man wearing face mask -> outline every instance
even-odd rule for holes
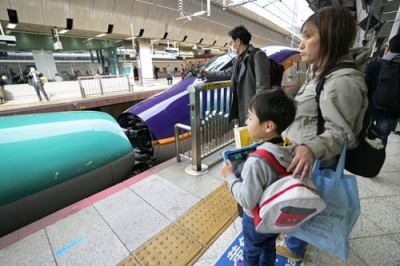
[[[250,32],[242,25],[234,28],[228,33],[231,38],[229,42],[230,44],[231,51],[237,55],[233,61],[233,65],[228,69],[221,71],[207,71],[203,69],[199,72],[208,79],[219,79],[231,77],[231,88],[233,92],[233,97],[230,109],[229,117],[229,121],[235,119],[239,119],[239,126],[245,126],[248,109],[248,104],[253,96],[260,91],[270,89],[270,77],[269,73],[270,63],[268,58],[264,51],[259,50],[253,54],[254,69],[252,69],[249,60],[249,56],[254,49],[253,45],[249,44],[252,36]]]

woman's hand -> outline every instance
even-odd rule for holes
[[[221,172],[224,178],[225,177],[229,175],[229,174],[234,172],[234,167],[231,161],[228,158],[228,163],[227,165],[224,161],[222,164],[222,168]]]
[[[315,160],[315,156],[311,149],[307,146],[305,145],[301,145],[295,148],[294,148],[291,154],[292,158],[293,158],[291,163],[290,164],[287,169],[288,172],[291,172],[294,168],[293,175],[295,177],[300,174],[300,180],[302,180],[308,175],[310,178],[312,175],[312,170]]]

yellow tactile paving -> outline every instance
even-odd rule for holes
[[[210,195],[205,198],[206,201],[219,208],[225,212],[232,216],[236,215],[238,210],[237,207],[237,203],[231,195],[228,189],[227,183],[225,183],[211,193]]]
[[[137,265],[141,266],[154,265],[171,265],[175,266],[184,265],[192,265],[237,217],[237,204],[230,194],[226,182],[170,225],[132,253],[133,257],[130,256],[118,265],[125,266]]]
[[[124,260],[120,263],[119,262],[118,266],[140,266],[140,264],[134,259],[132,255],[129,256]]]
[[[184,215],[178,219],[175,223],[185,230],[187,232],[202,244],[205,246],[207,246],[212,238],[231,220],[231,216],[205,201],[201,201],[200,203],[195,206]]]
[[[173,223],[154,237],[144,245],[134,252],[134,255],[142,265],[186,265],[190,264],[194,257],[202,250],[203,246],[177,226]]]

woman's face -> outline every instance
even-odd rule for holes
[[[318,54],[319,54],[320,40],[318,29],[314,24],[310,23],[304,27],[302,33],[303,39],[300,44],[299,46],[301,58],[301,61],[307,63],[316,63]]]

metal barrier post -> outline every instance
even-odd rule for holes
[[[225,124],[223,112],[218,112],[215,110],[210,113],[209,111],[205,111],[205,115],[202,126],[202,132],[200,132],[200,125],[202,122],[200,115],[200,93],[204,91],[222,88],[230,86],[230,82],[216,82],[204,84],[188,86],[187,90],[190,96],[190,114],[191,126],[187,129],[185,125],[177,124],[175,126],[175,138],[176,156],[178,163],[181,159],[180,148],[179,146],[180,138],[178,127],[190,131],[191,135],[191,147],[187,147],[192,150],[192,155],[190,157],[190,151],[188,152],[189,156],[181,155],[192,160],[192,164],[190,168],[186,167],[185,170],[188,174],[195,175],[200,175],[206,173],[208,170],[208,166],[201,163],[202,156],[201,143],[201,139],[203,136],[203,141],[208,140],[204,146],[203,144],[203,151],[204,157],[206,156],[215,150],[229,144],[229,141],[223,142],[224,123]]]
[[[102,95],[104,94],[103,89],[102,82],[102,78],[98,78],[98,82],[99,81],[101,96]]]
[[[190,109],[191,127],[191,131],[192,155],[192,169],[195,171],[201,171],[201,155],[200,132],[200,105],[199,107],[200,99],[200,95],[198,91],[195,90],[190,92]]]
[[[81,78],[78,78],[79,85],[81,93],[82,98],[86,98],[86,96],[83,85],[82,84]]]

